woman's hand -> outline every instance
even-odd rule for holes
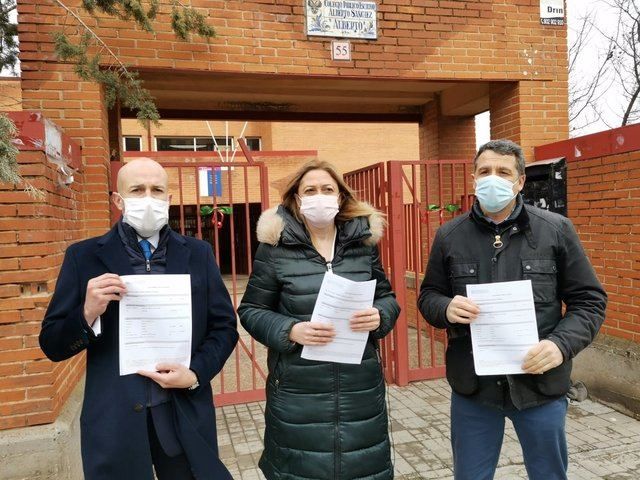
[[[367,332],[375,330],[380,326],[380,317],[379,310],[373,307],[368,309],[360,311],[354,313],[350,320],[350,326],[352,331],[357,332]]]
[[[334,325],[317,322],[304,321],[295,324],[291,330],[289,336],[290,340],[299,344],[313,346],[325,345],[331,342],[335,336],[335,330],[333,326]]]

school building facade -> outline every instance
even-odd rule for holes
[[[158,140],[168,137],[167,144],[187,146],[190,137],[196,149],[199,139],[227,137],[223,120],[229,120],[235,139],[244,119],[250,121],[245,134],[260,151],[296,152],[296,161],[317,157],[337,163],[344,172],[378,161],[398,159],[441,161],[472,158],[475,150],[475,114],[491,111],[491,138],[509,138],[522,145],[528,158],[534,159],[534,148],[568,138],[567,89],[567,26],[542,24],[538,0],[378,0],[376,4],[375,39],[350,38],[351,60],[332,60],[330,37],[308,35],[308,3],[302,0],[192,1],[218,33],[210,42],[194,36],[189,42],[178,41],[170,30],[169,11],[160,10],[153,35],[114,17],[82,15],[84,20],[109,46],[123,63],[138,71],[155,98],[164,122],[160,129],[146,129],[130,119],[134,113],[121,109],[106,110],[101,87],[79,79],[69,64],[62,63],[54,56],[51,32],[62,29],[73,37],[77,26],[62,8],[36,0],[19,1],[22,110],[41,112],[82,148],[81,157],[67,165],[73,173],[73,184],[60,186],[56,167],[48,166],[45,151],[21,153],[22,174],[45,192],[45,198],[35,198],[15,187],[1,187],[0,269],[3,296],[0,300],[0,429],[15,429],[55,422],[84,372],[84,355],[56,365],[45,359],[36,342],[39,329],[66,247],[77,240],[104,233],[111,225],[109,200],[115,163],[125,160],[124,150],[158,150]],[[357,132],[346,139],[336,125],[357,123]],[[310,149],[308,145],[311,134],[325,141]],[[81,1],[71,0],[67,4],[78,10]],[[637,311],[629,324],[638,329]],[[281,154],[272,164],[292,157]]]
[[[567,138],[567,59],[566,26],[541,25],[539,3],[533,0],[463,1],[385,0],[377,2],[377,39],[351,39],[351,61],[331,60],[330,38],[306,35],[306,2],[295,0],[218,1],[204,0],[192,3],[205,14],[218,35],[208,42],[194,36],[188,43],[177,40],[170,29],[169,12],[161,10],[154,25],[157,33],[149,34],[127,22],[100,15],[82,18],[110,47],[123,63],[137,70],[154,97],[164,119],[207,120],[243,118],[247,120],[397,122],[418,124],[418,156],[422,159],[470,158],[475,150],[474,115],[488,109],[491,114],[491,137],[512,139],[521,144],[530,157],[535,146]],[[54,54],[51,33],[63,28],[72,38],[77,26],[62,8],[34,0],[19,2],[22,109],[40,111],[82,147],[82,158],[74,173],[74,183],[66,191],[44,177],[40,184],[48,193],[43,205],[73,203],[73,216],[64,207],[47,210],[46,221],[54,235],[41,238],[47,254],[37,251],[38,244],[7,246],[12,257],[36,257],[51,265],[31,272],[33,282],[46,284],[47,295],[51,293],[66,245],[79,239],[104,233],[110,226],[109,192],[112,160],[120,161],[123,118],[131,113],[105,110],[101,87],[77,78],[72,65],[61,63]],[[12,347],[3,352],[4,383],[18,386],[0,420],[3,429],[53,422],[84,371],[82,355],[58,365],[47,362],[37,347],[37,333],[47,300],[27,298],[3,299],[5,318],[21,317],[20,331],[26,340],[18,358]],[[18,215],[7,222],[19,231],[30,228],[44,235],[43,222],[27,223],[22,217],[40,209],[39,201],[16,192]],[[24,270],[6,272],[7,281],[24,284]],[[79,8],[81,1],[69,1],[70,7]],[[31,395],[40,388],[43,395]]]

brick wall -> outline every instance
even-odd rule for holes
[[[24,191],[22,186],[0,185],[0,429],[12,428],[52,422],[84,370],[84,356],[80,355],[67,362],[53,364],[45,359],[38,343],[41,322],[55,285],[58,271],[67,245],[85,237],[80,200],[85,186],[83,174],[76,175],[71,188],[59,186],[56,171],[41,151],[19,153],[20,173],[34,186],[44,192],[44,198],[35,197]]]
[[[86,236],[102,235],[109,226],[109,208],[108,189],[104,187],[109,185],[109,157],[107,113],[103,107],[101,88],[92,83],[79,81],[70,66],[44,62],[30,62],[30,48],[35,45],[27,43],[26,45],[21,44],[21,54],[26,59],[21,63],[22,72],[23,106],[24,110],[39,110],[60,127],[82,147],[83,163],[82,170],[86,182],[79,207],[85,217]]]
[[[487,0],[464,1],[382,0],[378,1],[379,37],[376,41],[353,40],[352,63],[330,61],[329,39],[305,36],[304,3],[298,0],[267,0],[243,1],[201,0],[191,2],[204,13],[217,31],[217,38],[208,41],[195,37],[189,42],[177,41],[170,29],[167,7],[162,8],[155,25],[155,36],[110,17],[86,18],[87,22],[127,64],[151,67],[165,67],[174,69],[297,74],[398,77],[515,80],[557,80],[559,68],[566,68],[566,28],[540,26],[538,0]],[[24,60],[51,59],[50,33],[53,26],[64,24],[66,15],[61,8],[35,0],[24,0],[19,6],[22,45],[31,44]],[[80,0],[67,1],[69,7],[78,7]]]
[[[39,276],[46,275],[47,289],[32,300],[27,300],[21,316],[21,323],[15,325],[17,333],[28,329],[29,335],[23,338],[25,353],[9,357],[19,359],[24,355],[38,362],[11,365],[10,372],[22,372],[3,378],[3,386],[18,399],[24,391],[24,399],[2,406],[0,413],[0,428],[10,428],[54,421],[84,371],[84,355],[80,355],[67,362],[56,364],[46,361],[38,346],[37,337],[44,312],[54,288],[60,264],[67,246],[81,239],[102,234],[109,228],[109,157],[107,113],[103,106],[101,89],[93,83],[80,81],[69,66],[52,63],[38,53],[39,45],[36,38],[26,34],[25,44],[21,42],[22,106],[25,110],[40,110],[82,146],[82,163],[74,184],[72,200],[58,197],[55,190],[30,214],[37,217],[50,215],[56,220],[39,232],[39,242],[43,242],[43,249],[52,255],[44,260],[38,257],[22,259],[34,269],[41,269]],[[25,220],[13,225],[18,237],[28,233],[32,221]],[[39,172],[34,183],[47,182],[47,173]],[[32,400],[29,389],[40,391],[41,400]],[[21,35],[34,29],[28,25],[21,25]],[[47,211],[53,209],[54,213],[41,214],[40,209]],[[22,154],[27,163],[30,154]],[[47,265],[44,270],[36,265]],[[12,333],[10,326],[5,336]],[[28,257],[28,251],[19,254]],[[4,207],[7,200],[0,201]]]
[[[640,288],[640,226],[637,221],[640,216],[640,150],[631,152],[570,163],[568,171],[568,195],[569,215],[575,224],[584,246],[609,296],[607,318],[602,332],[640,343],[640,304],[637,299]]]
[[[155,24],[157,29],[155,36],[112,18],[86,16],[87,23],[109,44],[124,63],[147,68],[278,74],[317,75],[336,77],[383,77],[393,79],[491,81],[492,136],[507,136],[522,144],[529,157],[534,146],[567,137],[567,62],[566,27],[542,26],[539,21],[539,0],[456,1],[382,0],[378,2],[379,37],[376,41],[352,40],[352,62],[335,62],[330,59],[330,39],[305,36],[304,4],[298,0],[220,1],[209,0],[192,3],[203,11],[219,35],[208,42],[195,36],[188,42],[178,42],[170,31],[166,8],[162,10]],[[23,63],[54,61],[49,33],[66,21],[66,16],[60,8],[34,0],[24,0],[19,7],[21,19]],[[68,3],[72,6],[81,3],[77,0]]]
[[[272,143],[275,150],[317,150],[319,159],[333,163],[339,171],[343,173],[361,168],[381,161],[394,160],[415,160],[419,159],[418,140],[419,125],[415,124],[338,123],[316,124],[302,122],[290,123],[272,123]]]
[[[541,159],[565,156],[568,160],[568,204],[569,216],[574,223],[585,248],[609,296],[609,301],[603,333],[640,343],[640,303],[637,298],[640,287],[640,226],[638,222],[640,215],[640,124],[544,146],[536,150],[536,158]]]

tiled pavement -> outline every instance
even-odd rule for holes
[[[414,383],[403,388],[390,387],[388,391],[396,476],[397,480],[436,479],[453,479],[449,443],[449,388],[444,379]],[[587,400],[570,406],[567,423],[570,460],[569,479],[574,480],[594,479],[611,480],[640,480],[640,422],[597,403]],[[256,466],[262,447],[264,402],[217,408],[220,455],[236,480],[256,480],[264,478]],[[495,479],[514,480],[527,478],[515,432],[508,426]]]

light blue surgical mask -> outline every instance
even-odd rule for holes
[[[513,192],[513,186],[517,184],[518,180],[513,183],[496,175],[490,175],[476,180],[475,187],[475,195],[479,202],[482,209],[490,213],[496,213],[502,210],[514,199],[517,194]]]

